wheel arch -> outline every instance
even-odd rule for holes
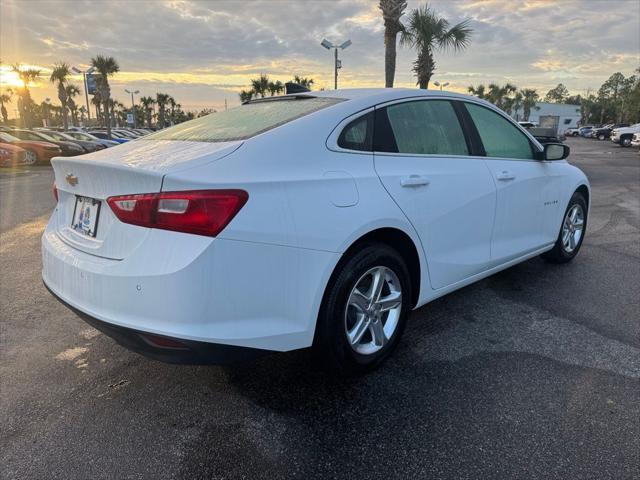
[[[394,227],[381,227],[369,231],[361,235],[350,244],[344,251],[340,259],[336,265],[325,288],[325,295],[326,290],[333,280],[334,276],[342,264],[349,259],[352,254],[360,249],[365,245],[373,243],[381,243],[387,245],[395,250],[401,255],[405,262],[411,278],[412,290],[412,294],[411,299],[412,307],[416,306],[419,300],[422,280],[421,278],[423,266],[422,265],[419,247],[411,236],[401,229]]]
[[[586,184],[582,184],[577,187],[575,191],[578,193],[582,194],[585,198],[586,203],[588,208],[590,209],[590,191]]]

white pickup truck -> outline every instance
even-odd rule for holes
[[[613,143],[619,144],[623,147],[627,147],[631,146],[632,139],[635,133],[640,133],[640,123],[638,123],[628,127],[624,127],[618,128],[613,130],[610,138]]]

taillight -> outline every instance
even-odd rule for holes
[[[55,181],[52,186],[52,192],[56,202],[57,204],[59,199],[57,187],[55,183]]]
[[[108,197],[107,202],[118,219],[125,223],[147,227],[215,237],[224,229],[248,200],[248,193],[243,190],[211,190],[167,192]]]

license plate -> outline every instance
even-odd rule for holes
[[[99,214],[100,212],[101,201],[92,198],[77,196],[72,223],[72,228],[77,232],[90,237],[95,237],[97,231]]]

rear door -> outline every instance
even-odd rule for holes
[[[560,226],[555,224],[557,217],[557,210],[564,207],[558,204],[559,187],[561,171],[559,164],[537,160],[534,147],[530,140],[513,122],[494,110],[478,104],[466,102],[464,104],[478,133],[486,154],[486,162],[497,188],[497,204],[494,230],[491,243],[492,263],[497,265],[526,254],[554,242]]]
[[[390,103],[376,109],[374,148],[375,168],[386,189],[412,223],[420,236],[427,259],[432,289],[439,289],[455,283],[485,270],[490,261],[490,245],[496,199],[496,189],[492,178],[482,158],[471,156],[472,148],[464,134],[454,103],[441,99],[419,99]]]

